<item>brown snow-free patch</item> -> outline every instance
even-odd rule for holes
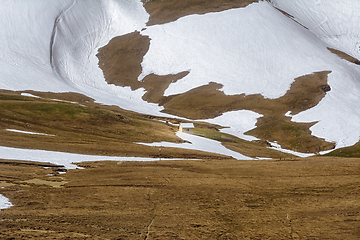
[[[260,2],[257,0],[210,0],[212,1],[204,0],[143,0],[145,8],[150,15],[149,20],[147,24],[148,26],[157,24],[161,24],[169,22],[174,21],[181,17],[193,14],[205,14],[211,12],[218,12],[234,8],[242,8],[247,6],[255,2]]]

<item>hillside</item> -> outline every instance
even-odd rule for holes
[[[359,34],[360,2],[356,0],[210,0],[13,0],[0,2],[0,24],[2,31],[0,38],[0,239],[292,239],[358,239],[360,215],[359,197],[360,117],[360,51]],[[179,123],[194,123],[192,134],[179,132]]]
[[[359,139],[359,109],[357,105],[360,88],[357,79],[360,73],[357,63],[358,53],[354,36],[357,28],[352,22],[356,21],[342,16],[349,11],[356,16],[358,3],[351,1],[335,11],[331,3],[318,3],[314,1],[291,3],[284,1],[234,1],[218,0],[206,5],[204,1],[121,1],[108,0],[84,2],[60,1],[50,4],[40,1],[29,5],[18,2],[4,5],[0,22],[6,30],[1,40],[2,54],[0,89],[19,91],[28,90],[58,92],[76,92],[87,96],[102,104],[119,106],[124,109],[150,115],[166,117],[180,117],[225,126],[221,131],[246,139],[258,139],[262,141],[275,142],[283,148],[304,153],[315,153],[355,145]],[[224,118],[241,120],[222,124]],[[254,127],[244,128],[242,122],[248,122]],[[341,24],[342,18],[351,24]],[[46,8],[46,14],[37,14]],[[316,11],[309,12],[316,4]],[[11,14],[16,8],[17,14]]]

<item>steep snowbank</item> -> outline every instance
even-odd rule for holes
[[[148,20],[148,16],[140,1],[106,0],[95,0],[91,1],[81,0],[39,0],[29,1],[19,0],[17,1],[3,1],[0,11],[0,24],[2,31],[0,38],[0,89],[19,90],[26,90],[30,89],[40,91],[65,92],[70,91],[82,93],[93,98],[100,103],[119,105],[128,109],[146,113],[158,114],[161,108],[153,104],[148,104],[142,100],[143,90],[133,91],[129,88],[117,87],[106,83],[102,72],[98,67],[98,60],[96,56],[98,48],[105,45],[115,36],[129,33],[143,28]]]
[[[328,82],[332,89],[318,106],[294,116],[292,121],[301,122],[319,122],[310,129],[315,136],[322,137],[330,141],[335,141],[338,148],[352,145],[359,141],[360,131],[360,66],[346,62],[342,59],[340,64],[334,64],[331,68],[332,72],[329,76]],[[360,2],[356,0],[333,0],[329,1],[313,0],[292,1],[282,0],[272,0],[271,2],[278,8],[288,13],[298,22],[307,28],[323,42],[323,46],[334,48],[344,52],[356,58],[360,59],[360,27],[359,23],[360,19]]]
[[[324,1],[320,0],[303,0],[299,1],[277,0],[271,0],[274,6],[290,14],[297,21],[306,27],[329,46],[347,53],[360,60],[360,42],[359,38],[360,34],[360,1],[356,0],[328,0]]]
[[[330,67],[327,59],[335,59],[321,42],[312,34],[282,14],[266,1],[260,3],[252,4],[245,8],[233,9],[218,13],[211,13],[203,15],[191,15],[170,23],[162,25],[152,26],[141,33],[151,38],[150,48],[142,63],[143,70],[140,79],[151,73],[161,75],[174,74],[184,71],[191,71],[188,75],[176,83],[172,83],[164,94],[169,95],[178,94],[211,82],[216,82],[224,85],[222,90],[227,94],[261,94],[268,98],[278,98],[286,93],[294,79],[300,76],[318,71],[326,70]]]
[[[358,105],[360,94],[360,72],[358,66],[346,62],[330,52],[324,42],[328,32],[341,34],[341,28],[337,24],[341,21],[344,25],[347,18],[342,18],[348,8],[356,5],[353,0],[348,6],[343,4],[339,14],[334,15],[338,1],[334,0],[323,4],[332,11],[326,11],[319,7],[315,8],[324,15],[336,20],[326,27],[322,27],[318,34],[303,27],[280,12],[267,2],[260,2],[241,9],[234,9],[222,12],[188,16],[167,24],[150,27],[141,33],[152,38],[150,48],[142,63],[143,71],[139,79],[151,73],[162,75],[175,74],[184,71],[190,72],[186,77],[170,85],[164,94],[169,95],[181,93],[210,82],[215,82],[223,84],[222,90],[227,94],[261,94],[268,98],[277,98],[285,94],[295,78],[317,71],[332,70],[328,81],[332,89],[317,107],[301,113],[293,117],[293,121],[306,122],[319,122],[310,129],[314,135],[336,143],[338,147],[353,145],[359,140],[360,132],[360,109]],[[276,0],[273,4],[286,10],[291,7],[290,14],[301,12],[305,18],[295,18],[300,22],[321,26],[322,22],[316,20],[322,17],[313,17],[313,5],[317,2],[317,6],[322,6],[322,1],[288,1]],[[357,37],[358,22],[355,17],[350,23],[351,33],[348,38]],[[238,122],[231,125],[236,128]],[[357,10],[350,10],[355,14]],[[341,35],[340,39],[347,38]]]

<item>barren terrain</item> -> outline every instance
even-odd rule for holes
[[[240,161],[226,160],[143,162],[95,162],[78,164],[85,170],[70,170],[65,174],[58,175],[56,167],[46,168],[34,165],[23,165],[4,160],[0,162],[0,187],[0,193],[8,197],[15,206],[0,212],[0,239],[7,239],[140,239],[356,239],[360,238],[360,204],[359,200],[360,180],[360,163],[358,159],[335,158],[316,158],[261,161]]]

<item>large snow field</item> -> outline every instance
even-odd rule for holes
[[[222,83],[224,94],[260,94],[268,98],[278,98],[285,94],[296,77],[319,71],[332,70],[328,81],[332,89],[317,107],[294,116],[293,121],[304,122],[319,122],[310,129],[314,135],[336,143],[338,147],[353,145],[359,140],[360,132],[360,110],[359,106],[360,88],[359,82],[360,72],[358,66],[346,62],[330,52],[323,40],[313,33],[287,17],[267,2],[253,3],[245,8],[228,10],[220,13],[211,13],[203,15],[191,15],[170,23],[151,27],[141,33],[152,38],[150,48],[142,63],[143,71],[139,79],[151,73],[162,75],[173,74],[184,71],[191,71],[186,77],[170,85],[164,94],[171,95],[185,92],[193,88],[213,82]],[[311,11],[313,5],[319,6],[319,1],[309,1],[305,7]],[[232,132],[242,121],[231,123]],[[299,4],[293,9],[301,8],[305,5]],[[340,12],[338,22],[344,14]],[[329,14],[334,15],[334,7]],[[310,13],[316,15],[318,12]]]
[[[313,135],[324,138],[329,141],[335,141],[338,148],[352,145],[359,141],[360,131],[360,66],[348,63],[343,60],[342,63],[336,66],[332,66],[328,81],[332,89],[318,106],[293,117],[293,121],[302,122],[311,122],[318,121],[320,122],[311,128]],[[289,1],[285,0],[270,0],[274,5],[290,14],[295,20],[304,26],[328,47],[342,51],[360,60],[360,25],[358,24],[360,20],[360,2],[356,0],[333,0],[329,1],[315,0]]]
[[[17,90],[29,90],[59,92],[78,92],[93,98],[99,102],[111,105],[119,105],[127,109],[146,113],[159,114],[161,108],[153,104],[149,104],[141,99],[144,90],[133,91],[129,88],[117,87],[106,83],[101,70],[98,66],[98,60],[96,56],[99,47],[106,45],[113,37],[129,33],[143,28],[148,20],[148,14],[143,7],[141,1],[119,0],[55,0],[51,1],[43,0],[5,0],[1,2],[0,15],[0,24],[2,31],[0,38],[0,89]]]
[[[4,0],[0,9],[0,24],[2,31],[0,38],[0,89],[63,92],[72,91],[81,93],[93,98],[100,103],[116,105],[126,109],[148,114],[161,115],[162,107],[147,103],[141,99],[144,89],[133,91],[128,87],[119,87],[107,84],[98,65],[97,50],[114,37],[136,31],[151,38],[150,48],[142,63],[143,70],[138,80],[151,73],[160,75],[175,74],[184,71],[190,72],[186,77],[170,85],[166,91],[167,95],[181,93],[212,81],[223,84],[222,90],[227,94],[260,94],[268,98],[277,98],[285,94],[296,77],[319,71],[330,70],[329,81],[331,88],[319,105],[312,109],[293,116],[293,121],[318,122],[311,129],[314,135],[336,142],[338,147],[353,145],[359,140],[360,132],[360,83],[360,71],[358,66],[346,62],[327,50],[328,45],[357,57],[359,44],[355,41],[360,31],[357,20],[360,15],[359,3],[355,0],[299,0],[295,1],[275,0],[271,3],[265,2],[254,3],[245,8],[233,9],[221,12],[187,16],[170,23],[146,27],[149,17],[140,0],[52,0]],[[220,124],[224,123],[230,127],[227,131],[241,135],[242,124],[254,123],[255,113],[241,115],[241,119],[223,120],[229,115],[225,114],[208,122]],[[299,22],[309,28],[307,29],[280,13],[273,5],[289,12]]]
[[[340,50],[360,60],[360,42],[359,38],[360,28],[359,21],[360,23],[360,2],[357,0],[306,0],[298,1],[276,0],[271,0],[274,6],[287,12],[297,21],[307,28],[330,47]]]
[[[166,90],[165,95],[172,95],[185,92],[193,88],[212,82],[217,82],[225,85],[222,89],[225,94],[261,94],[267,98],[278,98],[286,93],[294,79],[300,76],[329,68],[328,59],[336,59],[315,36],[286,17],[267,2],[252,4],[245,8],[227,10],[219,13],[210,13],[203,15],[191,15],[167,24],[153,26],[142,32],[143,35],[148,35],[151,39],[150,48],[142,63],[143,71],[139,79],[151,73],[162,75],[178,73],[184,71],[191,71],[187,76],[173,84]]]

